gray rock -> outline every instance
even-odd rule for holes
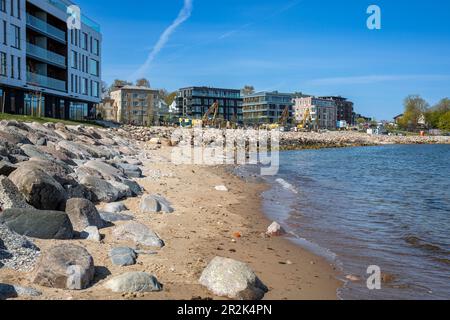
[[[38,159],[51,161],[54,159],[50,155],[42,151],[36,146],[28,144],[24,145],[22,145],[21,148],[26,155],[31,158],[36,158]]]
[[[64,162],[51,160],[45,160],[33,158],[28,161],[20,164],[19,163],[19,167],[23,169],[35,170],[39,170],[43,171],[49,175],[53,178],[60,184],[63,186],[68,185],[77,185],[77,183],[72,176],[74,172],[72,168]]]
[[[134,196],[130,188],[125,184],[121,182],[110,180],[112,181],[108,181],[112,186],[117,189],[119,193],[118,195],[118,199],[122,199]]]
[[[134,250],[130,248],[126,247],[120,247],[118,248],[114,248],[110,251],[109,255],[111,260],[114,265],[123,266],[130,266],[135,264],[137,256]]]
[[[128,186],[131,191],[133,196],[140,196],[143,192],[143,190],[141,186],[136,182],[132,180],[124,179],[121,182],[126,185]]]
[[[26,209],[14,208],[12,209],[6,209],[0,216],[0,223],[6,225],[10,229],[18,234],[40,239],[72,239],[73,235],[73,230],[72,225],[66,213],[55,211],[44,211],[33,209]]]
[[[95,271],[93,258],[85,248],[71,244],[61,244],[51,248],[42,255],[39,261],[35,271],[32,276],[33,283],[45,287],[74,290],[83,290],[89,286],[94,277]]]
[[[134,220],[134,216],[121,213],[115,213],[105,212],[101,211],[100,214],[101,218],[105,221],[109,222],[128,221]]]
[[[80,233],[80,238],[83,239],[92,241],[96,242],[100,242],[101,240],[101,236],[99,230],[96,226],[90,226],[86,228]]]
[[[8,176],[14,171],[17,169],[17,166],[7,161],[2,160],[1,162],[0,160],[0,175],[7,176]]]
[[[162,290],[162,286],[155,277],[146,273],[140,272],[130,272],[118,276],[108,281],[104,286],[114,292],[121,293],[151,292],[157,292]]]
[[[113,231],[113,236],[118,240],[131,240],[138,244],[151,247],[162,248],[164,245],[163,239],[162,241],[157,234],[151,230],[146,226],[140,223],[136,222],[129,222],[117,227]]]
[[[24,197],[10,179],[4,176],[0,176],[0,211],[11,208],[32,208],[32,206],[27,203]]]
[[[170,204],[166,199],[161,196],[157,195],[146,195],[142,197],[140,204],[140,209],[141,213],[159,213],[157,212],[171,213],[174,211]]]
[[[88,188],[92,193],[94,195],[95,201],[102,202],[113,202],[119,200],[119,190],[118,190],[108,182],[102,179],[90,176],[86,176],[79,182]]]
[[[17,186],[18,190],[22,193],[29,204],[38,209],[47,210],[64,210],[65,204],[67,197],[66,191],[64,189],[55,179],[45,172],[41,170],[34,170],[24,167],[20,167],[9,176],[10,180]]]
[[[121,202],[118,202],[114,203],[105,204],[104,211],[112,213],[119,213],[127,210],[127,207]]]
[[[118,163],[117,166],[121,168],[124,171],[125,175],[131,178],[141,178],[142,176],[142,170],[136,165],[124,163]]]
[[[215,257],[203,272],[199,280],[201,284],[209,289],[213,293],[218,296],[227,297],[231,299],[250,300],[261,300],[268,291],[267,287],[262,283],[251,269],[244,263],[235,260],[219,257]]]
[[[78,159],[83,160],[92,158],[94,156],[88,151],[82,147],[82,145],[75,142],[63,140],[59,141],[57,145],[57,149],[62,149],[73,159]]]
[[[93,169],[97,171],[102,175],[104,179],[109,180],[117,180],[118,177],[124,177],[123,171],[108,164],[104,162],[97,160],[90,160],[84,164],[85,167]]]
[[[41,295],[42,295],[42,293],[32,288],[23,287],[15,285],[4,284],[0,283],[0,300],[23,297],[37,297]]]
[[[80,231],[90,226],[94,226],[98,228],[103,228],[103,221],[101,217],[96,208],[92,202],[88,200],[79,198],[74,198],[68,200],[66,204],[66,212],[73,226],[74,230]]]

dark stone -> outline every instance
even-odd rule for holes
[[[34,238],[43,239],[73,239],[73,227],[67,214],[63,212],[53,211],[44,211],[33,209],[21,209],[15,208],[13,209],[6,209],[0,216],[0,223],[7,225],[9,229],[19,234]]]

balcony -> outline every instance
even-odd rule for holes
[[[30,14],[27,14],[27,26],[28,26],[35,30],[43,33],[48,36],[65,44],[66,42],[66,33],[63,31],[55,27],[50,25],[46,22]]]
[[[47,50],[41,47],[34,45],[30,43],[27,43],[27,55],[31,56],[39,60],[43,60],[43,61],[56,66],[58,67],[65,68],[67,67],[66,62],[66,58],[63,56]]]
[[[52,78],[42,75],[30,72],[27,72],[27,83],[31,85],[42,87],[59,91],[66,92],[66,82],[64,81]]]

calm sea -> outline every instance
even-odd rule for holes
[[[331,260],[342,270],[343,278],[351,274],[359,277],[362,281],[356,282],[347,281],[339,296],[344,299],[450,299],[450,145],[397,145],[392,146],[284,152],[281,156],[281,166],[278,176],[269,178],[273,188],[264,194],[264,206],[268,216],[281,222],[290,233],[290,238],[299,244]],[[372,265],[379,266],[386,276],[381,290],[369,290],[366,284],[367,268]]]

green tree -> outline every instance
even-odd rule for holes
[[[427,123],[429,127],[434,129],[439,127],[441,117],[445,115],[449,110],[450,112],[450,99],[448,98],[444,98],[436,105],[431,109],[427,111],[425,115]]]
[[[399,125],[404,129],[412,131],[416,130],[419,124],[419,121],[422,115],[426,113],[430,105],[422,98],[418,95],[411,95],[406,97],[404,101],[404,105],[405,109],[403,117],[399,121]]]
[[[448,111],[440,117],[438,128],[441,130],[446,131],[450,131],[450,111]]]
[[[176,98],[177,94],[177,92],[176,91],[166,95],[164,101],[165,99],[166,104],[169,106],[171,105]]]

